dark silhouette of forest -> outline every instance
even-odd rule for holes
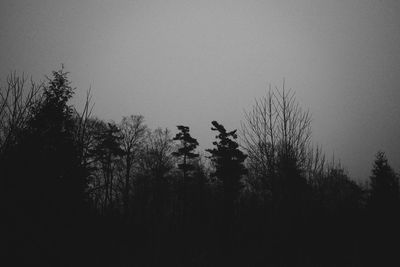
[[[176,129],[149,129],[141,115],[126,116],[118,123],[104,121],[92,115],[91,95],[88,91],[85,106],[76,108],[69,103],[75,92],[68,79],[68,74],[62,69],[52,73],[44,83],[36,83],[12,72],[1,85],[0,108],[0,155],[2,234],[6,257],[1,259],[3,266],[366,266],[388,266],[399,261],[399,177],[390,166],[384,152],[378,152],[372,161],[368,183],[360,184],[353,181],[339,163],[327,160],[320,147],[313,145],[311,138],[311,114],[299,106],[293,91],[282,88],[269,89],[243,117],[241,130],[227,130],[220,121],[210,121],[210,135],[216,136],[213,144],[201,144],[208,149],[201,151],[188,126],[179,124]]]

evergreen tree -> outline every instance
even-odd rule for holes
[[[369,237],[370,243],[369,252],[371,256],[371,261],[374,265],[383,264],[388,265],[393,262],[398,261],[397,256],[397,246],[392,246],[399,240],[400,232],[398,229],[399,219],[399,183],[398,178],[389,164],[385,153],[381,151],[377,153],[373,166],[372,173],[370,177],[370,195],[368,205],[370,213],[369,227],[371,232]]]
[[[399,196],[399,180],[397,176],[394,171],[389,164],[386,156],[384,152],[381,151],[376,154],[376,158],[373,165],[372,174],[370,178],[371,193],[370,198],[370,208],[375,211],[386,213],[391,212],[394,206],[398,206]]]
[[[242,176],[247,173],[243,163],[247,156],[238,148],[239,146],[236,141],[237,137],[236,130],[227,132],[224,126],[213,120],[212,124],[214,127],[210,128],[214,131],[218,131],[218,135],[215,137],[219,140],[212,143],[217,147],[215,148],[206,150],[211,154],[211,161],[214,163],[215,169],[214,175],[222,182],[224,194],[229,195],[230,200],[234,201],[237,197],[241,188],[241,184],[240,180]]]
[[[54,205],[63,203],[63,205],[71,207],[71,211],[76,212],[79,205],[81,207],[86,199],[85,192],[87,184],[86,178],[87,174],[80,162],[77,146],[74,137],[74,111],[72,106],[68,105],[68,101],[72,98],[74,91],[67,77],[68,73],[62,69],[52,73],[53,78],[48,78],[48,84],[44,90],[44,97],[42,101],[33,108],[33,117],[28,123],[28,129],[26,133],[21,147],[29,156],[29,164],[32,168],[31,175],[35,176],[36,186],[37,190],[42,193],[42,200],[45,202],[50,200],[44,197],[46,196],[50,198]]]
[[[228,254],[231,252],[232,244],[233,227],[235,219],[235,205],[238,199],[241,188],[242,187],[241,178],[247,172],[243,164],[246,156],[243,152],[239,150],[239,144],[235,141],[237,138],[236,130],[227,132],[224,126],[215,121],[212,122],[213,127],[211,129],[218,132],[216,138],[218,141],[213,142],[215,148],[205,150],[211,154],[210,158],[215,168],[213,176],[217,177],[218,181],[222,183],[223,199],[222,237],[225,243],[223,247]]]
[[[187,176],[188,172],[194,169],[194,165],[190,161],[200,156],[193,152],[196,148],[198,144],[197,140],[190,135],[189,131],[189,127],[180,125],[176,127],[181,131],[172,139],[175,141],[180,141],[181,145],[178,150],[172,153],[172,155],[178,158],[182,158],[182,163],[178,163],[178,167],[181,171],[182,169],[183,177],[181,190],[179,191],[182,214],[181,218],[182,220],[183,228],[185,228],[186,219],[188,202],[187,193]]]
[[[42,256],[46,261],[46,265],[60,265],[59,259],[63,259],[63,264],[69,265],[64,261],[70,257],[65,254],[75,254],[82,249],[81,243],[77,244],[76,239],[84,234],[84,223],[86,203],[87,172],[81,163],[77,146],[74,137],[74,126],[73,107],[68,104],[74,90],[71,86],[66,73],[62,70],[52,72],[52,77],[48,79],[48,83],[44,85],[43,98],[35,104],[23,130],[21,130],[19,140],[10,158],[10,163],[7,167],[11,182],[10,191],[12,210],[9,215],[13,223],[13,227],[10,231],[18,244],[18,255],[23,255],[22,260],[29,259],[33,265],[43,265]],[[74,246],[70,245],[74,242]]]
[[[184,183],[185,181],[186,175],[188,171],[192,170],[194,166],[190,163],[190,160],[198,157],[200,155],[193,152],[196,148],[198,145],[198,143],[196,139],[190,136],[189,129],[189,127],[185,126],[177,126],[177,128],[181,131],[172,139],[175,141],[180,141],[181,143],[181,147],[176,151],[171,154],[179,158],[182,158],[182,163],[178,164],[178,169],[182,170]]]

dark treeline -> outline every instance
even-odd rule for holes
[[[167,129],[149,129],[141,115],[124,116],[119,123],[106,122],[93,116],[89,91],[84,108],[79,113],[69,102],[75,93],[64,70],[56,71],[42,83],[28,83],[24,77],[12,73],[1,86],[0,105],[0,158],[2,209],[2,239],[5,244],[7,266],[269,266],[344,266],[386,265],[390,262],[398,262],[399,222],[400,207],[398,176],[390,166],[384,152],[378,152],[372,166],[368,183],[361,185],[350,179],[347,173],[337,162],[327,161],[320,147],[314,146],[311,140],[311,115],[299,106],[292,91],[281,88],[270,89],[264,97],[257,99],[251,110],[246,112],[239,131],[225,129],[221,121],[210,122],[210,134],[215,135],[213,144],[201,144],[208,149],[202,153],[196,138],[192,137],[188,126],[179,125],[173,134]]]

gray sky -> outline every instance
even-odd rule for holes
[[[75,103],[82,104],[85,90],[92,86],[95,104],[95,114],[102,119],[119,121],[123,115],[142,114],[150,127],[168,127],[175,132],[175,124],[185,124],[191,127],[192,135],[197,137],[203,148],[209,148],[214,135],[210,130],[212,120],[217,120],[229,129],[238,128],[243,117],[243,110],[250,108],[255,98],[263,95],[269,83],[280,86],[285,77],[287,86],[293,88],[302,107],[309,108],[313,116],[313,141],[322,145],[328,156],[334,152],[354,178],[368,178],[375,152],[380,149],[386,152],[393,167],[398,171],[400,166],[400,1],[393,0],[323,1],[300,0],[252,1],[174,1],[170,0],[150,1],[64,1],[42,0],[29,1],[3,0],[0,4],[0,76],[2,81],[11,70],[23,71],[38,80],[64,63],[77,90]]]

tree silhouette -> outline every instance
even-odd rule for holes
[[[172,139],[175,141],[179,141],[181,142],[181,146],[178,150],[178,151],[172,153],[175,157],[182,158],[182,163],[178,164],[178,167],[181,171],[182,169],[183,177],[184,182],[188,171],[192,170],[193,169],[193,165],[189,163],[191,159],[197,158],[200,155],[193,152],[196,148],[198,144],[197,140],[190,136],[189,129],[189,127],[185,126],[177,126],[177,128],[181,131]]]
[[[218,140],[213,142],[215,148],[206,150],[211,154],[210,158],[215,167],[215,171],[212,174],[222,183],[223,199],[223,219],[222,224],[223,230],[223,236],[224,242],[228,242],[224,246],[225,252],[229,253],[232,243],[233,226],[235,218],[235,205],[238,200],[239,195],[242,185],[241,181],[242,175],[246,174],[246,170],[243,163],[247,156],[243,152],[239,150],[239,144],[234,140],[238,138],[235,130],[227,132],[224,126],[215,121],[211,121],[213,126],[211,129],[218,132],[216,139]]]
[[[123,152],[120,146],[121,137],[120,134],[120,129],[116,125],[112,123],[108,123],[105,129],[97,135],[98,142],[95,151],[96,156],[101,165],[104,181],[103,180],[104,193],[103,212],[111,211],[113,208],[113,201],[115,192],[114,183],[115,158],[121,156]]]
[[[371,208],[374,209],[384,211],[399,201],[399,182],[398,178],[393,170],[389,164],[386,156],[384,152],[380,151],[376,154],[376,158],[373,165],[372,174],[370,178],[371,193],[370,200]]]
[[[169,171],[173,168],[174,162],[173,158],[171,157],[172,149],[172,138],[168,129],[157,128],[153,131],[148,131],[146,135],[145,143],[141,152],[141,158],[139,164],[142,172],[151,177],[156,181],[160,182],[165,179]]]
[[[172,140],[180,142],[180,146],[177,151],[173,151],[172,155],[178,158],[182,158],[182,162],[178,164],[178,168],[182,171],[183,176],[182,178],[181,189],[179,192],[180,197],[179,201],[181,204],[181,216],[182,226],[185,231],[186,227],[187,207],[188,202],[187,193],[188,193],[187,184],[188,172],[194,169],[194,165],[190,163],[194,159],[199,157],[199,154],[194,153],[194,151],[198,145],[197,140],[190,135],[189,131],[189,127],[180,125],[176,127],[180,130]]]
[[[4,154],[9,149],[17,144],[19,140],[21,132],[27,127],[27,122],[33,116],[32,109],[42,100],[44,85],[44,83],[37,84],[31,80],[30,85],[27,89],[27,79],[25,75],[18,76],[16,72],[11,72],[6,79],[6,85],[0,87],[0,156]]]
[[[33,107],[33,117],[28,123],[28,131],[25,145],[37,154],[36,158],[32,163],[35,170],[43,175],[38,175],[44,183],[41,188],[47,188],[49,192],[57,193],[59,197],[66,197],[65,203],[70,204],[86,200],[86,192],[87,183],[85,170],[79,161],[79,152],[74,137],[74,110],[68,103],[74,93],[67,76],[69,74],[62,69],[52,73],[53,77],[49,79],[48,84],[44,90],[42,102]],[[56,186],[56,188],[48,188],[51,185]],[[59,193],[64,191],[65,195]]]
[[[173,139],[168,129],[148,129],[142,116],[123,117],[120,123],[108,123],[91,115],[90,91],[83,109],[80,113],[69,103],[74,94],[66,72],[62,69],[53,72],[47,83],[25,86],[25,78],[11,75],[0,89],[0,161],[1,203],[5,234],[6,251],[19,265],[58,266],[80,265],[119,266],[136,265],[151,266],[168,265],[291,266],[376,265],[391,261],[398,261],[396,243],[400,239],[399,222],[400,199],[399,178],[392,168],[383,152],[377,152],[369,184],[363,185],[351,180],[347,171],[339,164],[327,163],[320,147],[311,147],[310,114],[299,107],[292,90],[270,90],[265,97],[257,100],[251,111],[246,113],[242,129],[240,149],[236,130],[227,131],[224,126],[213,120],[211,129],[217,135],[207,157],[198,152],[198,141],[191,136],[189,126],[177,125],[178,132]]]
[[[285,170],[281,165],[293,165],[292,167],[305,172],[319,172],[323,167],[324,158],[321,154],[320,149],[313,150],[310,144],[311,132],[311,116],[309,112],[302,109],[296,100],[293,89],[286,90],[284,82],[281,89],[275,88],[274,90],[270,88],[266,95],[256,100],[252,108],[249,112],[245,112],[245,119],[242,123],[241,136],[242,145],[248,155],[248,159],[247,164],[251,170],[252,175],[260,179],[264,191],[272,191],[274,194],[278,169]]]
[[[399,216],[399,181],[397,176],[389,164],[385,152],[379,151],[376,155],[372,170],[372,174],[370,177],[370,195],[368,205],[370,212],[370,245],[369,252],[372,256],[371,258],[374,263],[387,263],[399,260],[396,259],[397,251],[396,246],[391,245],[397,242],[400,235],[400,231],[398,230]]]
[[[211,154],[211,159],[216,169],[213,175],[214,175],[221,180],[223,186],[223,190],[231,203],[237,200],[241,186],[241,177],[247,172],[243,164],[243,163],[247,156],[243,152],[239,150],[239,144],[234,140],[238,138],[235,130],[228,132],[225,130],[224,126],[213,120],[212,124],[214,127],[210,128],[214,131],[218,131],[218,135],[215,137],[219,140],[212,143],[217,147],[215,148],[205,150]]]
[[[123,118],[120,124],[121,138],[121,143],[122,147],[125,171],[125,176],[123,190],[123,197],[124,213],[127,217],[129,210],[129,196],[131,192],[131,175],[133,164],[139,154],[140,149],[143,144],[147,128],[147,127],[144,123],[144,117],[140,115],[136,116],[131,115],[131,116]]]
[[[21,243],[20,247],[25,247],[22,252],[35,256],[38,261],[43,257],[54,265],[58,265],[57,261],[67,252],[63,249],[82,233],[82,229],[78,222],[85,216],[87,200],[87,178],[88,173],[81,163],[79,149],[75,138],[75,121],[73,107],[68,103],[72,96],[74,91],[68,79],[68,74],[62,69],[54,72],[43,87],[43,96],[41,100],[30,106],[30,115],[26,120],[25,125],[18,134],[18,140],[9,156],[7,178],[10,182],[8,188],[11,198],[12,208],[10,218],[18,222],[16,232],[11,231]],[[75,253],[80,246],[76,245],[73,250]]]

